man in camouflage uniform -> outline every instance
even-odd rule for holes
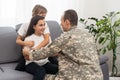
[[[83,30],[78,29],[77,26],[78,18],[77,13],[73,10],[68,10],[64,12],[64,14],[61,19],[61,24],[64,31],[64,33],[47,47],[39,50],[30,52],[30,58],[34,60],[37,60],[45,58],[49,56],[53,56],[57,55],[58,56],[59,64],[59,71],[56,75],[54,79],[55,80],[103,80],[103,77],[102,72],[100,67],[99,62],[97,51],[94,39],[92,35],[87,32]]]

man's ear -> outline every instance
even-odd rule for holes
[[[67,18],[65,21],[66,25],[70,25],[70,22]]]

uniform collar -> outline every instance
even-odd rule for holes
[[[71,26],[70,30],[72,30],[78,27],[76,26]]]

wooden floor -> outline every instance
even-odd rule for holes
[[[120,80],[120,77],[110,77],[110,80]]]

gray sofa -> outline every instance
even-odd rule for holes
[[[21,52],[21,46],[17,45],[16,43],[17,31],[19,28],[21,24],[17,25],[15,29],[11,27],[0,27],[0,80],[32,80],[32,75],[28,73],[20,71],[15,70],[16,65],[18,64],[18,60],[22,53]],[[60,34],[62,33],[62,31],[59,25],[56,21],[47,21],[48,25],[49,26],[52,40],[53,40],[57,37],[61,35]],[[102,69],[104,77],[104,80],[109,80],[109,76],[108,65],[107,63],[108,57],[104,55],[100,56],[100,65]]]

